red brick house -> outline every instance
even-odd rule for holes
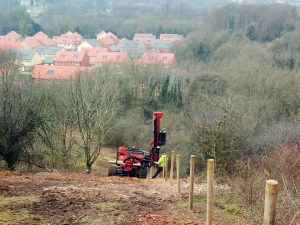
[[[88,67],[90,66],[89,57],[87,53],[83,51],[58,51],[55,56],[54,59],[54,65],[59,66],[71,66],[84,67]]]
[[[21,35],[14,31],[12,31],[8,33],[5,35],[1,37],[3,37],[7,40],[5,41],[20,42],[21,40]]]
[[[95,64],[99,66],[100,65],[104,63],[123,63],[127,61],[128,59],[128,54],[124,52],[100,52],[95,59]]]
[[[44,46],[55,46],[56,44],[56,42],[52,39],[48,37],[49,36],[44,33],[40,31],[40,32],[37,33],[32,37],[37,40]]]
[[[60,36],[56,36],[52,39],[58,44],[56,45],[64,48],[67,50],[76,50],[77,48],[81,43],[83,39],[83,37],[78,33],[77,32],[73,33],[69,31],[69,32]]]
[[[175,59],[175,54],[173,53],[144,53],[141,58],[135,60],[135,63],[138,64],[159,65],[159,64],[162,65],[168,66],[174,63]]]
[[[82,51],[87,53],[88,57],[89,55],[90,65],[95,65],[95,61],[99,53],[104,52],[109,52],[107,48],[96,47],[94,48],[82,48]]]
[[[6,49],[4,50],[10,49],[15,50],[19,50],[23,49],[23,47],[20,42],[7,41],[3,40],[0,37],[0,49]]]
[[[37,38],[33,37],[26,37],[22,42],[22,44],[23,48],[28,49],[36,48],[37,47],[42,46],[42,43],[40,42],[39,41]]]
[[[5,35],[1,35],[0,38],[0,49],[11,49],[16,50],[23,49],[23,46],[21,44],[21,37],[17,32],[13,31],[12,31]]]
[[[116,45],[120,44],[119,43],[119,40],[117,36],[111,32],[105,33],[107,32],[103,31],[97,35],[97,40],[99,41],[100,45],[100,46],[105,48],[109,46]]]
[[[146,49],[150,49],[152,44],[152,42],[156,40],[156,36],[152,34],[148,33],[136,33],[134,36],[133,40],[135,41],[139,41],[144,43]]]
[[[56,42],[52,39],[47,36],[47,35],[42,32],[39,32],[34,35],[35,36],[30,37],[26,37],[22,42],[22,46],[26,49],[30,49],[42,46],[55,46],[56,44]]]
[[[93,69],[90,67],[86,67],[68,66],[64,66],[44,65],[35,65],[33,71],[32,76],[32,80],[35,84],[36,83],[48,84],[49,81],[54,80],[65,80],[76,79],[77,74],[81,72],[87,71],[91,71]]]

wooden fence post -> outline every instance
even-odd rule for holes
[[[213,199],[213,192],[214,174],[214,159],[208,159],[207,164],[207,225],[212,225],[212,217]]]
[[[168,156],[166,155],[164,167],[166,169],[164,170],[165,174],[164,175],[165,181],[167,181],[168,175],[167,176],[168,172],[168,158],[167,160]]]
[[[165,166],[163,166],[163,170],[161,176],[163,178],[165,178]]]
[[[193,208],[193,197],[194,181],[194,176],[195,160],[195,155],[191,155],[190,158],[190,179],[189,196],[189,209],[192,210]]]
[[[278,190],[278,182],[275,180],[267,180],[266,182],[265,193],[265,197],[264,214],[264,218],[263,225],[275,225],[276,217],[276,206]]]
[[[149,178],[152,179],[153,173],[153,166],[151,166],[150,169],[149,174]]]
[[[177,155],[176,158],[176,165],[177,179],[177,192],[179,196],[180,194],[180,155]]]
[[[171,161],[170,176],[170,181],[172,181],[174,176],[174,167],[175,155],[175,151],[171,151]]]

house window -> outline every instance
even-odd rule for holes
[[[102,57],[103,59],[107,59],[107,55],[103,55]]]
[[[122,57],[120,55],[116,55],[116,59],[120,59]]]
[[[63,54],[61,54],[61,58],[65,58],[65,55]]]
[[[74,62],[71,64],[75,65],[79,65],[79,62]]]
[[[49,70],[48,69],[47,74],[52,75],[50,74],[54,74],[54,70]]]
[[[167,60],[169,58],[167,56],[163,56],[162,59],[163,60]]]
[[[78,54],[74,54],[74,58],[78,58]]]

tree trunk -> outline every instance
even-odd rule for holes
[[[9,159],[4,159],[7,165],[7,170],[11,171],[15,171],[15,167],[16,161]]]
[[[92,170],[92,165],[91,165],[87,163],[86,166],[86,173],[90,174]]]

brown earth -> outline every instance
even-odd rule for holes
[[[188,180],[182,179],[181,183],[181,196],[177,197],[176,183],[159,179],[141,179],[126,177],[106,177],[109,165],[107,162],[115,157],[116,151],[112,149],[106,148],[101,152],[101,158],[95,167],[96,174],[74,173],[46,173],[28,174],[5,172],[0,173],[0,225],[51,224],[82,224],[91,225],[95,224],[106,225],[203,225],[205,218],[205,202],[203,202],[203,198],[195,199],[196,205],[193,211],[187,210]],[[241,224],[247,224],[243,222],[233,223],[227,221],[236,221],[240,217],[234,218],[231,217],[225,222],[219,222],[224,220],[228,213],[224,214],[223,206],[221,206],[222,211],[219,217],[222,220],[216,220],[218,225]],[[195,196],[206,196],[206,184],[196,183],[194,187]],[[216,187],[216,192],[222,193],[227,195],[228,187],[220,185]]]
[[[176,186],[174,183],[166,182],[161,179],[154,180],[123,177],[103,177],[93,174],[79,174],[45,173],[31,174],[11,173],[5,172],[0,174],[0,224],[125,224],[137,225],[144,224],[179,224],[198,224],[202,224],[200,219],[195,217],[194,213],[177,205]],[[186,182],[182,182],[183,194],[187,194],[188,187]],[[200,192],[203,187],[196,185],[196,192]]]

